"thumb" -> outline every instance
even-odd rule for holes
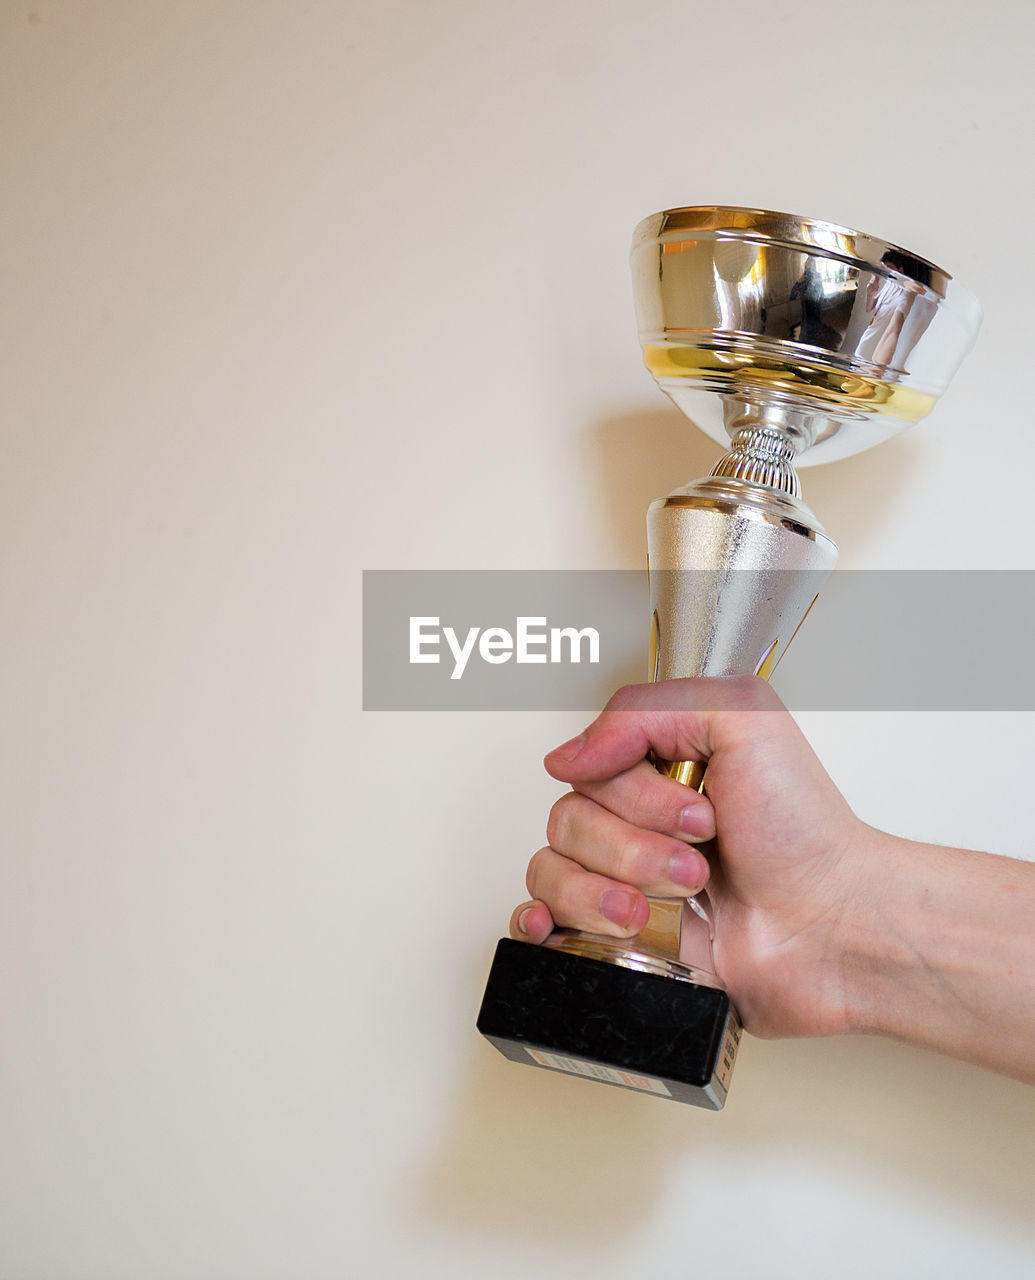
[[[628,686],[615,693],[600,716],[581,734],[548,753],[544,761],[547,772],[559,781],[570,783],[594,781],[617,776],[653,752],[662,759],[706,761],[743,723],[743,718],[728,713],[783,710],[781,701],[765,682],[755,677],[724,678],[695,678]]]

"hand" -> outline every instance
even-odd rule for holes
[[[512,937],[542,943],[557,924],[622,938],[634,938],[649,915],[645,894],[679,898],[707,886],[715,914],[715,965],[748,1030],[760,1036],[805,1036],[864,1030],[891,1035],[1035,1084],[1035,863],[909,841],[875,830],[855,817],[774,692],[757,678],[686,680],[623,688],[584,733],[546,756],[547,771],[573,787],[551,810],[545,847],[532,856],[526,880],[532,899],[515,910],[511,922]],[[707,761],[706,798],[657,773],[647,760],[652,751],[662,759]]]
[[[547,771],[574,788],[552,808],[547,828],[548,843],[530,861],[526,886],[534,899],[514,911],[511,936],[541,943],[557,924],[620,938],[633,938],[648,920],[646,895],[683,898],[707,885],[716,924],[715,966],[749,1030],[760,1035],[821,1035],[849,1029],[850,1017],[840,935],[845,912],[874,897],[879,878],[862,874],[865,844],[875,833],[853,815],[785,708],[764,681],[752,679],[684,680],[622,689],[585,733],[546,756]],[[707,798],[658,773],[646,759],[651,749],[662,759],[708,761]]]

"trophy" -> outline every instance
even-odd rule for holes
[[[706,206],[672,209],[644,220],[635,231],[631,257],[639,335],[646,365],[664,392],[705,432],[728,449],[710,474],[652,503],[647,516],[651,681],[690,676],[771,675],[835,564],[838,548],[802,499],[796,464],[841,459],[895,435],[928,414],[974,340],[980,320],[979,305],[947,273],[911,252],[838,225],[759,209]],[[706,894],[684,900],[652,902],[648,926],[631,941],[558,928],[542,946],[506,939],[499,941],[478,1021],[479,1030],[509,1059],[717,1110],[724,1105],[740,1038],[740,1023],[712,959],[712,924]],[[693,788],[706,789],[704,764],[654,761],[657,768]]]

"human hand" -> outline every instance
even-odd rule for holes
[[[776,695],[761,679],[683,680],[621,689],[585,733],[551,752],[544,761],[550,774],[573,788],[553,806],[547,828],[548,845],[532,856],[526,881],[532,899],[514,911],[511,936],[541,943],[557,924],[628,940],[645,926],[649,909],[645,895],[682,898],[707,886],[714,913],[716,968],[749,1030],[760,1036],[821,1035],[852,1029],[850,977],[845,968],[845,935],[858,929],[858,917],[878,908],[879,878],[867,864],[877,834],[855,817]],[[647,762],[650,750],[665,760],[707,760],[707,798],[660,774]]]

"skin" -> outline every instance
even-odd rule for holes
[[[550,810],[546,845],[531,857],[526,882],[530,897],[511,916],[511,937],[541,944],[558,925],[629,940],[647,923],[647,896],[681,898],[707,887],[716,924],[715,965],[749,1032],[768,1038],[868,1032],[891,1035],[1035,1084],[1035,865],[989,854],[906,841],[866,825],[853,814],[775,693],[760,679],[727,680],[686,680],[623,688],[583,734],[551,752],[544,761],[549,774],[572,787]],[[705,797],[658,773],[648,761],[650,751],[663,759],[708,761]]]

